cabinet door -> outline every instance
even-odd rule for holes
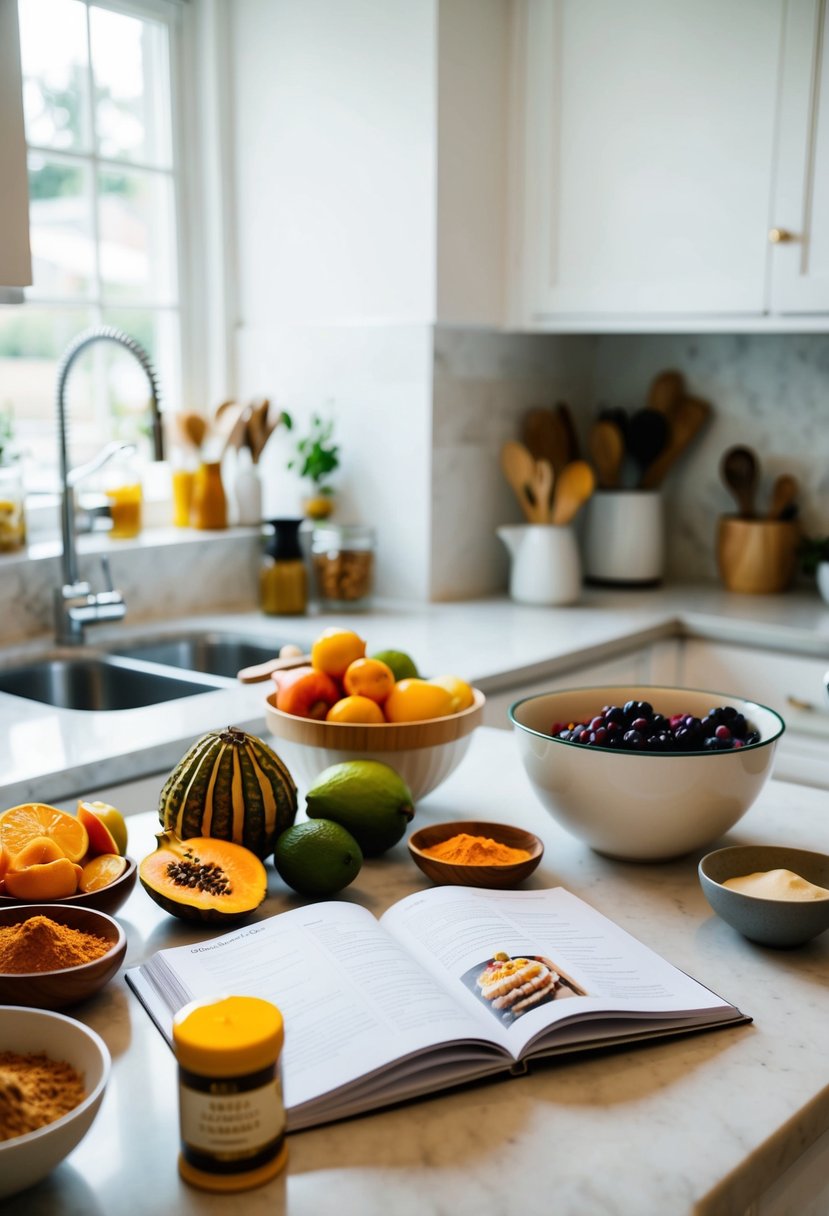
[[[12,301],[18,295],[22,300],[22,292],[4,292],[4,289],[18,289],[32,282],[29,234],[28,184],[22,103],[17,4],[10,0],[0,4],[0,303]]]
[[[786,19],[780,111],[778,164],[772,214],[770,257],[771,306],[775,313],[829,312],[829,36],[826,0],[789,0]]]
[[[517,8],[514,46],[516,132],[523,189],[515,236],[523,298],[515,305],[526,321],[543,322],[549,315],[616,314],[761,313],[765,308],[767,239],[784,0],[626,0],[524,0]]]

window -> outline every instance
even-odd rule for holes
[[[56,465],[54,402],[57,364],[68,343],[85,328],[100,324],[113,325],[135,337],[148,352],[157,370],[166,402],[181,400],[181,277],[176,217],[180,187],[172,113],[177,8],[163,0],[110,4],[105,0],[19,0],[25,127],[28,155],[33,282],[22,307],[0,307],[0,409],[11,406],[19,442],[39,467]],[[76,361],[68,385],[72,464],[91,457],[111,438],[135,441],[148,452],[147,380],[136,361],[115,344],[97,343]]]

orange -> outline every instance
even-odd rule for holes
[[[354,695],[339,699],[328,711],[325,719],[330,722],[349,723],[380,724],[385,722],[383,712],[377,702],[366,696]]]
[[[367,697],[381,705],[385,701],[395,684],[395,677],[391,669],[384,661],[364,657],[355,660],[348,666],[343,677],[343,685],[347,694]]]
[[[335,679],[341,680],[350,663],[365,655],[366,643],[354,631],[337,627],[329,627],[315,641],[311,650],[311,661],[313,669],[323,672]]]
[[[451,713],[457,713],[472,706],[474,702],[474,693],[470,685],[457,676],[451,675],[445,675],[436,677],[431,677],[428,682],[446,689],[452,698],[452,706]]]
[[[84,893],[95,891],[108,886],[122,876],[127,867],[127,859],[119,854],[99,854],[83,866],[79,882],[79,890]]]
[[[46,804],[34,803],[25,803],[7,810],[0,815],[0,839],[12,857],[19,853],[30,841],[38,837],[50,837],[60,848],[65,858],[74,863],[79,862],[85,855],[89,847],[88,833],[83,824],[72,815]]]
[[[61,859],[64,855],[60,847],[51,837],[37,837],[32,840],[18,853],[10,860],[8,868],[12,870],[21,870],[33,865],[42,864]]]
[[[394,723],[424,720],[445,716],[452,712],[452,696],[446,689],[419,678],[410,678],[397,682],[385,703],[384,707],[387,720]]]
[[[66,897],[76,894],[82,868],[63,857],[43,864],[34,864],[18,870],[9,868],[5,876],[5,887],[6,893],[17,899],[39,902],[45,902]]]

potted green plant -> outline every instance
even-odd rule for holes
[[[801,566],[805,574],[815,577],[822,598],[829,604],[829,536],[821,537],[806,537],[802,540],[799,553],[801,562]]]
[[[295,445],[295,454],[288,463],[288,468],[297,472],[300,478],[306,479],[311,483],[312,491],[303,501],[303,511],[310,519],[326,519],[333,510],[333,487],[328,480],[339,466],[339,445],[333,442],[334,423],[332,419],[325,419],[319,414],[313,413],[307,433],[298,438]],[[286,415],[286,426],[293,427],[290,417]]]

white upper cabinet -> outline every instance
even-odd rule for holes
[[[784,314],[829,312],[829,35],[826,0],[788,0],[785,26],[776,179],[771,218],[770,285],[772,311]]]
[[[21,288],[32,283],[29,239],[28,185],[23,117],[17,7],[16,0],[0,0],[0,299],[6,288]]]
[[[515,0],[512,55],[514,170],[511,323],[535,328],[567,321],[575,327],[613,317],[630,326],[703,317],[724,328],[740,317],[829,310],[829,90],[826,49],[820,41],[826,0],[571,0]],[[773,227],[790,230],[798,239],[770,244]]]

